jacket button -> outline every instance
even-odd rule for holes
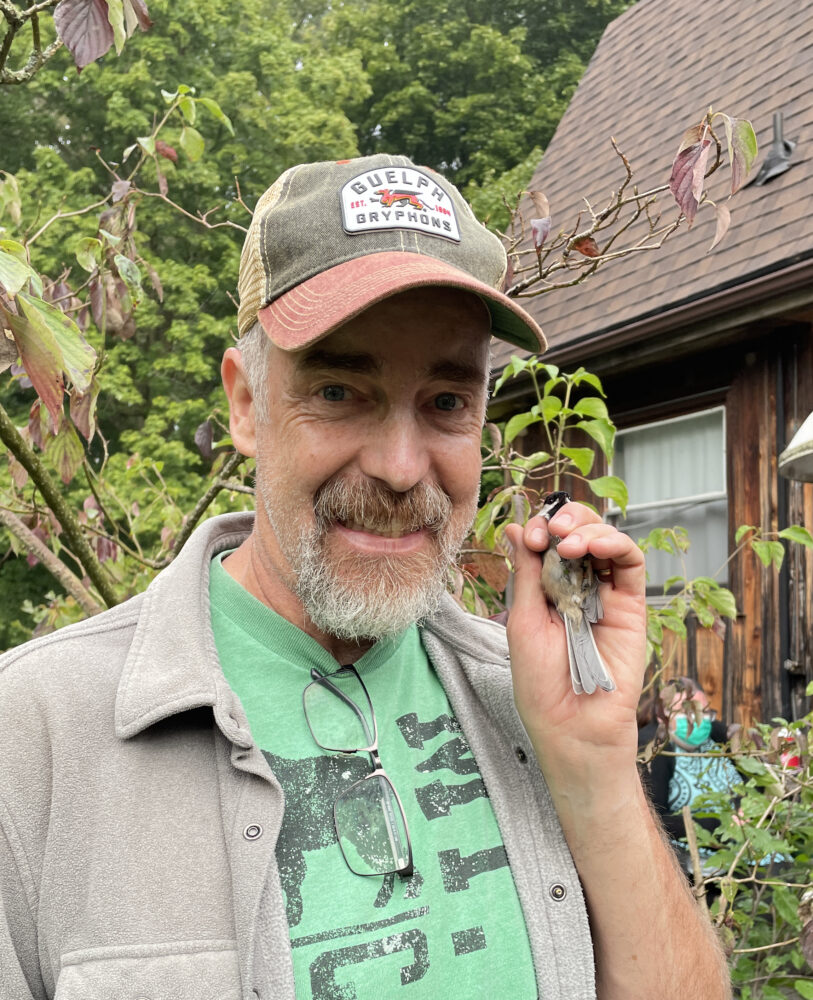
[[[566,890],[565,886],[559,883],[556,883],[551,886],[549,891],[552,899],[556,901],[560,901],[564,899],[566,895]]]
[[[246,840],[252,841],[257,840],[261,835],[262,837],[263,830],[262,826],[258,824],[249,824],[244,828],[243,835]]]
[[[520,763],[526,763],[527,759],[527,754],[521,746],[517,746],[515,749],[515,754]]]

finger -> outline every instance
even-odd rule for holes
[[[582,504],[575,502],[569,502],[558,511],[550,521],[550,531],[557,536],[561,537],[585,524],[603,523],[601,518],[596,512]]]
[[[544,551],[548,547],[550,539],[550,534],[547,519],[538,515],[529,519],[522,530],[522,540],[525,546],[536,552]]]
[[[517,613],[532,607],[537,615],[541,607],[548,606],[540,581],[542,561],[540,555],[524,543],[525,531],[520,525],[513,524],[506,527],[506,535],[514,550],[514,598],[511,615],[516,618]]]

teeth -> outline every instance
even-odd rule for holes
[[[352,530],[363,531],[375,534],[382,537],[399,538],[406,534],[411,530],[400,522],[394,521],[385,526],[378,525],[375,521],[368,519],[364,519],[361,523],[353,521],[344,522],[346,527]]]

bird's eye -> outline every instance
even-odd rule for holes
[[[435,398],[435,407],[444,411],[452,411],[462,407],[463,403],[460,397],[452,393],[442,393]]]
[[[347,398],[347,394],[346,389],[340,385],[329,385],[322,388],[320,391],[321,396],[328,401],[341,401]]]

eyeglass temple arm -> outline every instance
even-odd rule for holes
[[[364,714],[357,704],[330,680],[329,676],[321,674],[316,668],[312,667],[310,671],[312,677],[315,682],[327,688],[354,712],[362,725],[368,745],[373,743],[374,739]],[[341,670],[352,670],[358,675],[353,665],[342,665]],[[359,676],[359,681],[367,695],[366,688]]]

